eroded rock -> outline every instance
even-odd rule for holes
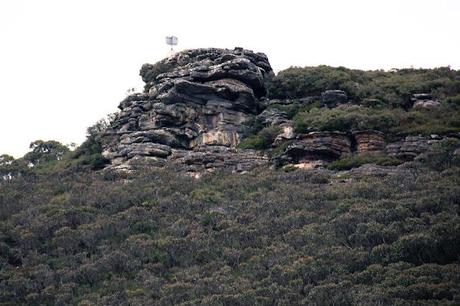
[[[267,159],[260,154],[253,152],[243,152],[234,149],[239,143],[244,131],[244,123],[251,121],[264,110],[264,105],[260,100],[266,96],[266,78],[270,77],[273,73],[267,58],[264,54],[237,48],[233,50],[221,49],[197,49],[180,52],[153,65],[147,64],[142,66],[140,73],[146,84],[146,93],[130,95],[119,106],[120,111],[103,136],[103,155],[112,161],[112,165],[122,168],[134,167],[144,162],[151,165],[162,166],[167,161],[182,163],[190,168],[201,168],[208,169],[221,166],[229,167],[237,171],[243,171]]]
[[[358,153],[379,152],[384,151],[386,144],[384,138],[384,133],[374,130],[366,130],[364,131],[358,131],[353,133],[353,136],[356,142],[356,150]]]
[[[313,165],[318,166],[337,159],[346,154],[351,154],[351,142],[349,138],[346,134],[337,132],[309,132],[311,133],[299,135],[297,139],[287,147],[282,158],[281,164],[303,164],[302,168],[309,168]]]
[[[413,159],[422,153],[426,152],[432,144],[437,142],[441,139],[437,137],[430,138],[432,137],[422,136],[408,136],[401,140],[397,142],[388,144],[385,149],[386,153],[391,156],[395,156],[402,159],[409,160]]]
[[[411,100],[413,104],[413,108],[426,109],[430,109],[439,107],[441,104],[441,102],[435,99],[431,94],[427,93],[421,93],[417,94],[413,94],[411,98]]]

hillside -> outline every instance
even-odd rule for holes
[[[293,67],[274,75],[265,54],[235,48],[186,50],[152,65],[144,64],[140,73],[146,84],[144,92],[131,95],[120,103],[120,111],[109,120],[102,120],[89,128],[86,142],[73,151],[55,141],[35,141],[26,155],[18,160],[4,154],[0,156],[0,286],[0,305],[460,305],[460,72],[448,68],[383,71],[364,71],[324,66],[299,68]]]

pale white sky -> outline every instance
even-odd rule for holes
[[[275,71],[294,66],[312,66],[322,64],[362,69],[386,69],[408,67],[436,67],[449,65],[460,70],[460,0],[454,0],[285,0],[281,1],[225,0],[166,0],[162,1],[142,0],[0,0],[0,152],[19,157],[26,153],[30,142],[39,139],[60,141],[65,144],[84,141],[86,128],[107,114],[116,111],[117,104],[124,98],[127,89],[133,87],[141,88],[143,84],[138,74],[142,63],[158,61],[167,55],[168,49],[164,42],[164,36],[173,34],[179,37],[179,49],[202,47],[218,47],[231,48],[238,46],[266,53]]]

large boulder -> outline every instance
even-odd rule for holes
[[[240,141],[244,132],[246,122],[254,121],[255,117],[262,112],[265,106],[261,100],[267,96],[266,81],[273,73],[267,58],[264,54],[238,48],[233,50],[212,48],[188,50],[178,53],[155,64],[144,64],[139,72],[146,83],[145,92],[129,96],[118,105],[120,110],[102,138],[104,156],[112,161],[117,168],[125,168],[145,162],[155,165],[165,165],[160,159],[180,161],[196,168],[197,162],[190,163],[186,160],[200,160],[199,156],[205,155],[205,159],[216,160],[211,163],[206,163],[206,167],[231,164],[233,168],[247,168],[248,164],[258,164],[260,160],[266,160],[263,155],[222,149],[217,151],[216,147],[232,149],[236,147]],[[255,163],[245,162],[245,167],[237,166],[237,155],[243,160],[255,160]],[[219,162],[227,153],[231,161]]]
[[[413,103],[413,108],[426,109],[430,109],[439,107],[441,104],[441,102],[435,99],[431,94],[427,93],[421,93],[417,94],[413,94],[411,98],[411,102]]]
[[[431,137],[418,135],[419,136],[408,136],[401,140],[387,145],[385,151],[388,155],[397,157],[403,159],[407,160],[411,160],[428,150],[432,144],[437,142],[442,138],[435,136]]]
[[[324,165],[329,162],[351,153],[351,140],[345,133],[333,132],[310,132],[310,133],[298,135],[296,140],[286,148],[283,156],[279,160],[275,161],[278,165],[289,164],[295,165],[300,168],[313,168]]]
[[[212,146],[210,147],[199,147],[192,150],[173,150],[172,154],[168,161],[183,171],[195,176],[195,174],[205,171],[212,171],[219,168],[223,168],[235,172],[245,172],[250,170],[259,165],[267,164],[269,160],[267,156],[255,150],[244,150],[223,146]]]

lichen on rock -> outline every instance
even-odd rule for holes
[[[141,161],[155,159],[155,165],[163,165],[157,159],[162,159],[176,163],[181,163],[189,168],[209,168],[209,163],[204,163],[202,159],[213,160],[211,164],[217,167],[221,164],[231,167],[235,170],[251,168],[251,164],[256,165],[266,159],[261,152],[235,150],[244,132],[244,123],[251,120],[263,111],[264,105],[259,101],[267,96],[266,80],[274,74],[267,58],[264,54],[238,48],[233,50],[212,48],[210,49],[197,49],[182,51],[153,65],[147,64],[142,66],[140,73],[146,85],[144,93],[129,96],[119,104],[120,111],[111,125],[103,136],[103,155],[111,161],[111,167],[126,169],[132,164],[137,164]],[[240,155],[243,167],[237,163]],[[227,159],[233,162],[224,163]],[[221,159],[222,163],[214,162]]]

